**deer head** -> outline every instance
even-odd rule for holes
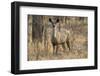
[[[50,22],[53,28],[53,37],[56,37],[57,30],[59,29],[60,31],[59,27],[60,29],[59,24],[59,19],[55,18],[51,18],[53,19],[49,18],[49,22]]]
[[[49,22],[52,24],[53,28],[57,27],[58,23],[59,23],[59,19],[53,19],[49,18]]]

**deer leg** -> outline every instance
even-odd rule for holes
[[[55,53],[55,45],[53,45],[53,56]]]
[[[66,43],[63,43],[62,46],[65,53],[67,49],[66,45],[67,47]]]
[[[70,52],[71,47],[70,49],[71,44],[70,46],[70,41],[68,39],[67,42],[66,42]]]
[[[55,48],[57,49],[55,51],[57,56],[58,52],[58,46],[59,48],[58,44]]]
[[[57,55],[58,51],[57,48],[58,48],[55,44],[53,47],[53,54],[56,55]]]

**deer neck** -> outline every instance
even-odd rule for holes
[[[56,31],[57,33],[56,28],[57,27],[54,27],[53,30],[53,37],[56,37]]]

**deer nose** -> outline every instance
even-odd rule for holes
[[[55,25],[52,26],[55,27]]]
[[[55,24],[52,26],[55,27],[57,25]]]

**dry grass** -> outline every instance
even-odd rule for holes
[[[86,39],[85,38],[81,36],[77,36],[77,37],[74,41],[73,45],[73,49],[70,51],[66,51],[66,53],[60,45],[59,44],[59,48],[56,50],[58,50],[58,54],[56,55],[53,54],[53,49],[51,43],[49,41],[47,42],[48,46],[47,44],[45,48],[43,45],[43,43],[37,42],[37,45],[35,45],[33,44],[28,46],[28,53],[29,51],[28,56],[28,60],[53,60],[57,59],[55,60],[60,59],[76,59],[87,58],[88,54],[87,48],[88,47],[84,46],[84,44],[86,41]]]

